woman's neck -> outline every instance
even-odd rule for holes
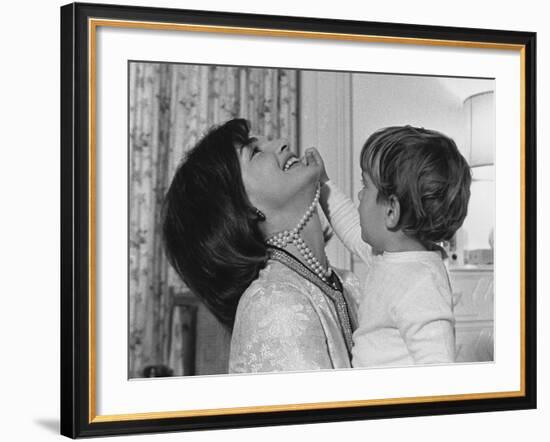
[[[312,217],[301,232],[300,235],[315,257],[326,271],[328,266],[328,262],[325,251],[325,246],[322,228],[319,216],[316,212]],[[294,255],[302,262],[307,265],[306,260],[294,244],[288,244],[286,250]]]
[[[325,252],[325,247],[322,227],[318,213],[315,211],[312,216],[300,232],[300,236],[324,269],[327,269],[328,263]],[[286,245],[285,250],[292,254],[304,264],[309,267],[305,258],[300,252],[296,245],[292,243]],[[267,238],[283,230],[292,230],[295,226],[283,228],[283,229],[274,227],[279,223],[271,224],[268,220],[268,225],[266,229],[266,238]]]

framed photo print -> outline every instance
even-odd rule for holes
[[[288,424],[536,408],[536,245],[535,33],[74,3],[61,7],[61,434],[74,437]]]

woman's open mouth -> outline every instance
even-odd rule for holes
[[[300,161],[297,157],[293,156],[289,158],[284,165],[283,170],[285,172],[289,170],[292,167],[299,163],[300,163]]]

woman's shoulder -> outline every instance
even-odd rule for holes
[[[257,340],[267,336],[274,339],[278,336],[287,336],[289,332],[297,334],[302,333],[312,327],[318,329],[320,322],[314,304],[314,300],[300,276],[291,271],[285,271],[285,267],[279,263],[275,262],[263,269],[258,277],[247,289],[240,299],[237,309],[233,332],[233,340],[240,343]]]
[[[271,263],[262,271],[257,279],[250,285],[241,298],[238,307],[232,335],[229,368],[229,372],[265,372],[329,368],[333,367],[326,345],[327,338],[307,286],[299,275],[293,275],[291,270],[286,271],[280,263]]]
[[[267,266],[261,270],[257,279],[252,282],[242,295],[238,307],[238,312],[256,306],[265,306],[277,304],[302,304],[309,303],[309,291],[307,286],[299,275],[280,263],[275,261],[268,261]]]

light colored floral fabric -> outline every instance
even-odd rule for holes
[[[185,338],[172,307],[174,293],[180,293],[186,289],[178,277],[168,264],[163,252],[160,230],[160,209],[164,195],[176,168],[186,152],[195,144],[212,125],[220,124],[232,118],[241,117],[249,120],[254,134],[271,138],[282,137],[288,139],[292,147],[297,145],[297,71],[280,69],[131,62],[129,66],[129,315],[129,377],[139,377],[143,367],[149,364],[169,364],[176,375],[184,374],[182,366],[182,343]],[[123,150],[126,146],[111,146]],[[170,318],[174,319],[170,330]]]
[[[244,293],[239,303],[232,337],[229,366],[229,373],[292,371],[345,368],[351,367],[350,359],[334,303],[318,287],[278,261],[270,260],[259,276]],[[361,291],[359,280],[351,272],[339,272],[344,286],[344,294],[347,301],[352,323],[356,323],[357,302]]]

